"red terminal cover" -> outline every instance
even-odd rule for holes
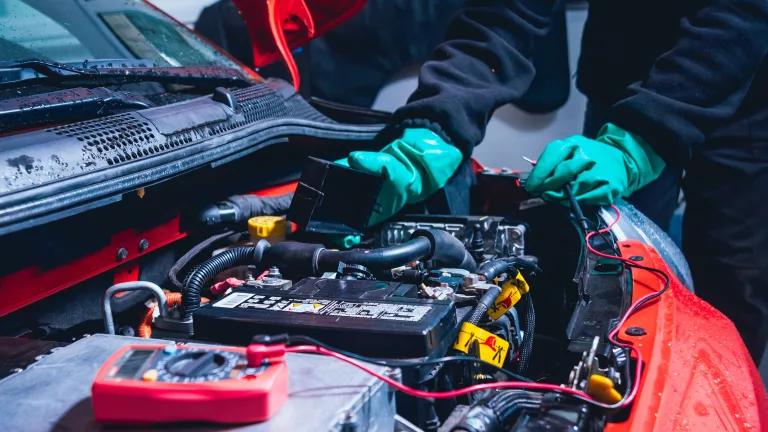
[[[295,88],[299,88],[298,70],[291,54],[291,50],[300,47],[312,39],[319,36],[350,18],[364,6],[366,0],[234,0],[235,5],[246,23],[253,51],[253,58],[255,66],[263,66],[274,62],[282,58],[286,63],[292,76]]]

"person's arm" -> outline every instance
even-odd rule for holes
[[[555,0],[470,0],[453,21],[447,33],[446,41],[437,47],[430,61],[426,62],[420,70],[418,87],[406,105],[396,111],[392,125],[384,134],[385,140],[397,138],[405,128],[428,128],[459,148],[468,158],[474,146],[481,141],[486,125],[494,111],[501,106],[519,99],[529,88],[535,73],[531,59],[533,39],[546,34]]]
[[[749,89],[753,78],[768,54],[768,0],[714,0],[691,16],[683,19],[680,25],[680,38],[671,50],[659,57],[645,80],[630,86],[631,96],[615,104],[609,113],[609,121],[642,136],[669,164],[684,165],[695,148],[704,142],[708,133],[724,123],[736,113]]]

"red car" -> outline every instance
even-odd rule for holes
[[[378,147],[373,140],[387,116],[319,101],[306,101],[285,81],[264,79],[150,5],[138,0],[11,0],[0,4],[0,199],[0,366],[0,424],[7,430],[94,427],[93,414],[82,395],[88,392],[99,365],[119,346],[136,342],[132,337],[245,346],[255,334],[283,334],[288,351],[309,342],[371,363],[401,368],[401,392],[376,409],[373,396],[326,409],[349,414],[344,427],[383,430],[759,430],[768,429],[768,398],[758,373],[732,322],[695,295],[686,261],[669,238],[630,205],[585,210],[586,232],[567,210],[527,197],[521,186],[525,174],[475,167],[477,183],[472,192],[472,215],[435,214],[434,208],[412,208],[380,226],[365,227],[377,181],[324,162],[307,163],[307,156],[333,161],[355,149]],[[248,14],[254,36],[272,37],[268,16],[291,17],[291,10],[268,9],[281,2],[268,1]],[[289,362],[290,386],[327,367],[328,359],[312,355],[305,369]],[[319,34],[339,18],[317,1],[306,11]],[[360,248],[337,252],[339,233],[363,232]],[[94,333],[113,333],[99,351],[79,351]],[[303,42],[307,17],[302,25],[288,27],[287,47]],[[291,428],[314,430],[326,427],[309,412]],[[264,61],[275,61],[277,50],[266,39],[260,48]],[[206,420],[203,410],[182,410],[180,421]],[[280,413],[257,427],[288,427]],[[284,411],[301,402],[302,392],[289,391]],[[316,404],[334,400],[328,389],[320,391]],[[360,6],[335,2],[339,11]],[[40,379],[42,370],[55,370],[55,375]],[[142,288],[124,294],[120,287]]]

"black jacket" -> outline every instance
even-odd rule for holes
[[[591,99],[611,106],[609,120],[643,137],[670,164],[684,166],[695,151],[705,148],[738,145],[748,149],[754,142],[768,142],[768,0],[591,0],[582,42],[582,51],[577,73],[577,87]],[[519,100],[531,83],[535,70],[530,60],[532,41],[546,33],[554,0],[470,0],[450,28],[445,42],[436,49],[432,59],[421,68],[418,87],[407,104],[396,112],[394,126],[387,132],[392,135],[405,127],[426,126],[441,134],[469,156],[474,145],[481,141],[486,124],[497,107]]]

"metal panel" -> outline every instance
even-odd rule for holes
[[[23,371],[0,380],[0,427],[5,430],[43,431],[54,430],[98,431],[106,428],[94,422],[90,398],[90,387],[97,370],[110,354],[123,345],[135,343],[169,343],[164,341],[105,335],[94,335],[57,350]],[[276,416],[267,422],[226,429],[233,431],[278,431],[323,430],[392,431],[394,427],[395,408],[394,395],[385,384],[349,365],[328,357],[298,354],[289,354],[287,360],[290,376],[289,400]],[[192,425],[176,425],[172,427],[162,427],[163,431],[179,431],[192,429]],[[194,425],[194,431],[223,430],[213,425],[202,426]],[[384,367],[371,366],[379,372],[387,372]],[[144,427],[140,430],[155,430],[150,427]]]

